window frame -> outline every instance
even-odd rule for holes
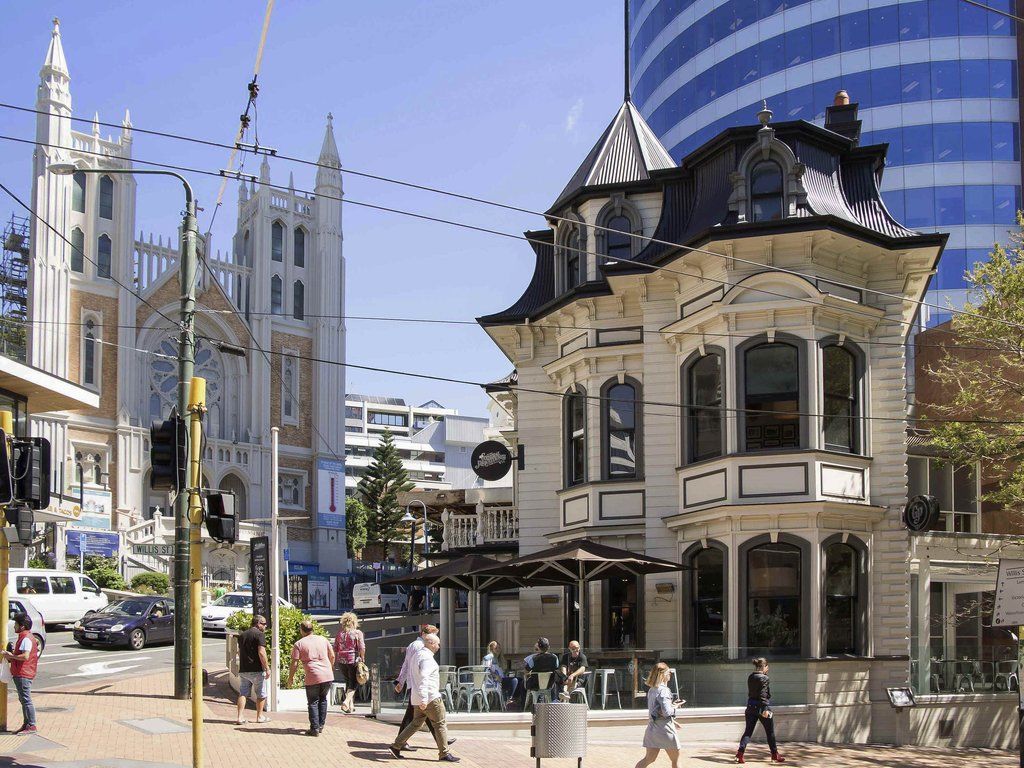
[[[277,274],[272,274],[270,282],[270,307],[271,315],[284,316],[283,278]],[[277,300],[275,304],[275,292],[276,291]]]
[[[276,219],[272,222],[271,229],[271,261],[284,264],[285,236],[286,227],[282,221]],[[280,233],[280,241],[278,242],[278,233]]]
[[[739,345],[736,349],[735,363],[736,367],[735,386],[737,451],[741,453],[763,453],[769,451],[792,451],[805,450],[809,445],[808,419],[807,415],[809,394],[808,387],[808,343],[806,339],[786,333],[776,333],[770,342],[767,334],[760,334],[751,338]],[[798,421],[799,445],[795,447],[748,449],[746,432],[747,420],[746,404],[747,400],[747,375],[746,356],[749,351],[759,346],[772,343],[777,344],[789,344],[797,349],[798,401]]]
[[[786,533],[779,533],[773,542],[770,535],[766,533],[751,538],[739,545],[737,556],[737,568],[739,579],[739,647],[750,650],[748,618],[749,606],[749,552],[764,545],[786,544],[796,547],[800,553],[800,592],[799,605],[800,609],[799,646],[796,655],[806,658],[810,656],[811,619],[810,560],[811,543],[805,539]],[[788,656],[791,652],[781,652],[772,649],[770,653]]]
[[[907,458],[908,464],[908,495],[915,495],[915,491],[935,496],[941,502],[941,498],[936,489],[932,487],[932,472],[937,471],[942,472],[942,481],[949,484],[949,496],[951,509],[940,508],[940,522],[935,531],[957,532],[967,534],[979,534],[983,532],[982,499],[982,486],[980,464],[956,466],[942,456],[928,456],[910,453]],[[957,511],[956,486],[956,471],[968,469],[973,473],[974,499],[972,512]],[[924,489],[913,489],[909,487],[911,480],[910,461],[925,461]],[[957,531],[957,517],[968,519],[967,530]],[[933,468],[933,462],[939,465]]]
[[[79,170],[72,173],[71,186],[71,194],[72,198],[71,205],[72,212],[84,214],[86,212],[87,198],[87,174]]]
[[[644,479],[643,462],[643,390],[641,382],[630,376],[612,378],[605,382],[600,391],[601,415],[600,427],[601,431],[601,480],[627,482]],[[611,475],[610,469],[611,461],[611,453],[609,441],[610,411],[610,393],[613,388],[620,385],[630,385],[634,391],[634,425],[633,429],[635,457],[634,470],[632,476]]]
[[[709,539],[704,542],[695,542],[683,552],[681,562],[693,569],[683,574],[682,604],[683,608],[684,635],[690,647],[699,653],[703,649],[699,644],[698,622],[696,616],[697,603],[696,582],[697,569],[696,558],[706,552],[712,550],[719,552],[722,556],[722,649],[729,647],[729,623],[728,619],[730,606],[729,593],[730,560],[728,546],[720,541]],[[703,646],[711,650],[715,646]]]
[[[599,264],[609,263],[609,238],[612,233],[606,230],[614,219],[623,218],[628,222],[628,230],[619,229],[615,230],[625,234],[628,244],[626,255],[616,254],[615,259],[633,259],[643,248],[643,243],[635,235],[643,235],[643,220],[639,210],[632,201],[620,194],[616,194],[607,202],[598,214],[596,221],[599,228],[595,230],[596,249],[600,255]]]
[[[115,191],[115,183],[111,176],[104,174],[98,179],[98,189],[97,204],[98,218],[109,221],[113,220],[114,201]]]
[[[282,469],[278,473],[278,490],[279,506],[283,508],[305,510],[305,499],[307,487],[307,476],[305,472],[301,471],[293,471]],[[282,498],[282,491],[286,484],[282,480],[286,478],[297,481],[298,486],[298,502],[294,503],[289,500]]]
[[[112,279],[112,240],[108,234],[103,233],[98,236],[97,241],[96,277],[104,279]],[[106,243],[106,249],[103,247]]]
[[[589,479],[589,412],[587,394],[586,390],[582,385],[576,384],[563,393],[562,412],[562,419],[563,437],[562,441],[563,463],[563,488],[571,488],[586,484]],[[582,397],[583,405],[583,422],[581,435],[575,435],[576,430],[570,431],[572,419],[574,401]],[[582,477],[578,479],[574,478],[573,470],[574,446],[578,439],[582,439],[583,447],[583,458]]]
[[[298,363],[298,351],[291,349],[283,349],[281,357],[281,390],[280,394],[281,402],[281,419],[283,424],[296,425],[300,423],[299,415],[300,367]],[[287,378],[290,373],[291,380],[290,386],[286,387]]]
[[[785,173],[781,163],[773,158],[762,158],[752,163],[749,168],[748,193],[749,222],[757,223],[784,220],[787,216],[787,201]],[[769,165],[774,167],[778,173],[779,187],[778,192],[764,193],[754,193],[755,174],[760,167]],[[755,214],[755,205],[758,201],[776,199],[779,205],[779,218],[758,218]]]
[[[304,290],[305,286],[302,280],[295,280],[293,284],[292,309],[292,318],[301,321],[305,321],[305,294]]]
[[[83,386],[99,393],[102,379],[102,316],[94,312],[84,312],[81,316],[81,325],[79,378]],[[87,375],[91,366],[92,376]]]
[[[819,363],[821,367],[821,390],[820,444],[824,450],[845,453],[852,455],[867,455],[867,431],[864,427],[864,419],[866,411],[867,389],[865,385],[866,369],[866,357],[859,345],[846,339],[840,345],[838,337],[831,336],[819,341]],[[848,450],[828,447],[825,437],[826,405],[827,395],[825,389],[825,353],[830,348],[836,348],[845,352],[851,356],[854,368],[852,408],[852,447]]]
[[[821,656],[854,656],[861,657],[869,655],[869,636],[868,607],[870,603],[870,561],[867,544],[857,536],[843,533],[838,533],[827,537],[820,543],[820,554],[821,574],[820,578]],[[852,654],[829,654],[828,647],[827,602],[829,597],[826,591],[827,557],[828,549],[836,544],[849,547],[854,552],[856,568],[856,587],[854,619],[855,623],[853,632],[854,650]]]
[[[83,230],[79,226],[74,226],[71,231],[69,240],[70,242],[70,257],[69,262],[71,271],[80,274],[85,274],[85,235]]]
[[[723,457],[727,454],[728,413],[727,408],[728,401],[726,359],[726,352],[722,347],[705,347],[704,355],[698,350],[690,354],[680,367],[680,390],[682,395],[683,413],[681,437],[682,455],[681,465],[688,465]],[[694,453],[696,442],[693,431],[693,424],[696,413],[691,410],[694,389],[692,379],[692,373],[695,366],[711,356],[718,357],[721,377],[720,386],[721,392],[720,419],[720,449],[717,455],[695,458]]]
[[[292,257],[293,265],[297,268],[305,268],[305,261],[306,243],[308,239],[308,235],[304,227],[300,226],[296,226],[293,230],[293,249]]]

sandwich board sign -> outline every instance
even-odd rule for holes
[[[1024,560],[1006,559],[1000,559],[992,623],[993,626],[1024,626]]]

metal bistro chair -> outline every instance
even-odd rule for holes
[[[441,665],[439,668],[439,686],[442,699],[449,710],[455,711],[452,680],[455,678],[457,668],[452,665]]]
[[[551,684],[554,672],[530,672],[525,676],[524,685],[528,685],[528,681],[535,676],[537,683],[537,689],[527,689],[524,701],[524,711],[542,701],[549,703],[552,702]]]
[[[466,712],[471,712],[474,700],[480,699],[480,712],[489,711],[489,705],[485,689],[486,680],[489,674],[488,668],[483,666],[467,666],[458,669],[458,698],[460,702],[465,701]]]
[[[1004,690],[1006,691],[1019,690],[1018,660],[1003,660],[995,663],[994,684],[995,690]]]
[[[501,680],[493,675],[490,668],[486,668],[483,688],[484,692],[484,697],[488,704],[488,711],[490,708],[490,700],[492,697],[496,698],[499,708],[504,712],[507,708],[506,700],[503,691]]]
[[[595,691],[592,697],[596,704],[599,700],[601,709],[606,709],[609,697],[614,696],[620,710],[622,706],[619,687],[616,677],[616,670],[609,668],[603,668],[594,670],[595,681],[593,684]],[[609,686],[609,680],[611,683],[611,689]]]
[[[981,682],[981,676],[980,663],[975,660],[961,660],[954,663],[954,680],[952,690],[955,693],[963,691],[966,687],[971,693],[975,693],[975,682]]]
[[[580,685],[569,692],[569,701],[572,702],[574,696],[582,699],[582,703],[590,707],[589,701],[592,694],[593,682],[593,675],[591,671],[587,671],[580,675]]]

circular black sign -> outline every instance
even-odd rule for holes
[[[919,495],[910,499],[905,508],[903,518],[905,526],[912,531],[922,531],[930,529],[938,523],[940,511],[939,503],[936,497],[928,495]]]
[[[488,440],[476,446],[471,457],[471,467],[478,476],[486,481],[496,481],[504,477],[510,470],[512,463],[512,455],[506,446],[498,441]]]

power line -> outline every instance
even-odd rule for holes
[[[297,192],[360,207],[386,212],[515,240],[550,248],[551,243],[540,239],[467,223],[377,204],[301,189],[289,189],[250,177],[252,183],[282,192]],[[587,249],[560,245],[561,249],[618,263],[626,263],[649,271],[680,275],[714,283],[731,288],[739,286],[747,277],[735,282],[724,279],[662,266],[638,263],[630,259],[601,254]],[[133,158],[133,162],[195,174],[220,177],[223,173],[196,168]],[[820,302],[812,298],[793,296],[757,286],[746,286],[747,290],[815,306],[821,306]],[[0,139],[32,145],[77,151],[84,154],[104,156],[100,153],[0,134]],[[845,314],[866,317],[874,324],[883,319],[872,313],[844,307]],[[899,318],[885,318],[896,324],[916,328],[917,323]],[[990,318],[996,322],[1024,329],[1024,325],[996,318]],[[906,302],[930,305],[907,298]],[[805,279],[818,280],[817,276],[811,278],[801,275]],[[766,268],[765,264],[757,264],[761,269]],[[730,258],[719,254],[711,254],[723,258]]]
[[[762,268],[765,264],[736,256],[728,256],[705,249],[630,232],[623,232],[609,227],[568,218],[519,206],[412,182],[397,179],[374,173],[343,168],[341,172],[383,182],[530,215],[541,216],[547,219],[584,227],[595,231],[612,232],[649,244],[657,244]],[[828,282],[853,290],[865,292],[959,315],[982,316],[967,311],[862,286],[833,280]],[[156,131],[147,131],[154,135],[179,140],[226,148],[230,146],[191,137]],[[275,151],[274,156],[283,160],[319,168],[335,168],[315,161],[279,153]],[[773,271],[800,277],[814,281],[820,277],[779,266],[772,266]],[[654,269],[652,265],[639,263],[629,259],[619,259],[602,254],[597,254],[609,260],[627,262],[644,267]],[[42,111],[0,103],[1,107],[48,115]],[[87,118],[70,118],[74,120],[88,122]],[[566,246],[560,246],[564,250],[579,250]],[[1024,325],[1014,326],[1024,329]],[[358,205],[355,201],[345,200]]]
[[[962,1],[993,13],[1001,15],[1021,23],[1024,23],[1024,18],[1022,18],[1006,11],[984,4],[975,0],[964,0]]]

